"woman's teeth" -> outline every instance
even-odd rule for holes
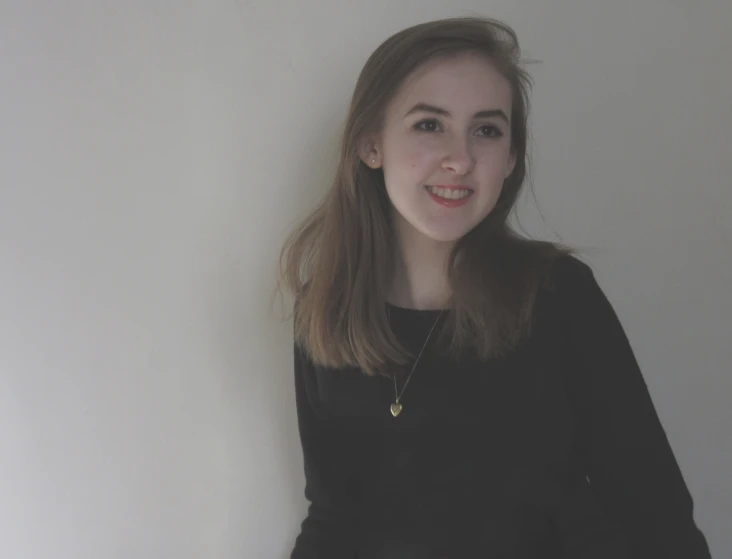
[[[441,188],[427,185],[427,187],[430,192],[435,195],[441,198],[448,200],[457,200],[465,198],[471,194],[471,190],[461,189],[457,189]]]

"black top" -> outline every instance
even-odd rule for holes
[[[692,501],[622,326],[589,267],[572,257],[559,260],[539,297],[534,332],[509,356],[489,361],[463,360],[456,363],[430,341],[401,400],[404,409],[396,419],[389,411],[395,398],[393,378],[367,376],[354,369],[335,370],[314,366],[300,347],[295,346],[295,374],[298,418],[305,465],[306,495],[311,504],[292,553],[292,559],[365,559],[576,558],[709,559],[707,543],[693,520]],[[390,307],[392,327],[397,336],[416,356],[439,313]],[[396,372],[400,390],[410,367]]]

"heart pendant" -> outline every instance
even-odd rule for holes
[[[398,403],[393,403],[395,404],[391,404],[390,409],[391,412],[394,417],[396,417],[401,413],[402,409],[402,405]]]

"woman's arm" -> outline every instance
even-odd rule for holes
[[[305,495],[310,504],[307,516],[302,523],[301,532],[297,538],[291,559],[352,559],[355,555],[354,540],[355,496],[353,471],[349,466],[348,434],[340,433],[336,425],[325,417],[319,405],[319,394],[314,367],[304,351],[296,344],[294,352],[295,389],[298,423],[303,455],[306,482]]]
[[[654,406],[647,387],[621,323],[589,267],[572,258],[561,279],[564,290],[563,304],[569,320],[570,334],[568,352],[573,362],[569,368],[568,388],[579,415],[583,434],[581,447],[586,469],[593,491],[613,522],[623,530],[629,539],[634,557],[645,559],[708,559],[710,555],[706,540],[693,520],[693,502]]]

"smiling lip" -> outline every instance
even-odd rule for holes
[[[458,185],[426,185],[425,188],[427,192],[434,201],[443,206],[452,208],[461,206],[467,203],[472,196],[474,191],[466,186]],[[430,187],[453,191],[465,191],[469,193],[461,198],[453,199],[444,198],[437,195],[430,190]]]

